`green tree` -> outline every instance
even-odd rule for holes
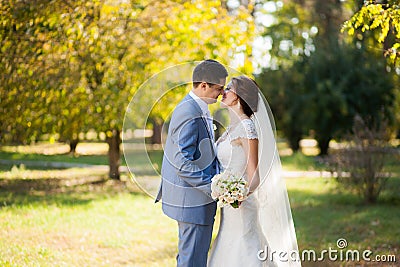
[[[391,67],[398,68],[399,64],[398,58],[400,57],[400,8],[398,0],[385,0],[383,1],[363,1],[358,7],[351,18],[344,23],[342,28],[342,32],[347,32],[350,36],[354,36],[356,40],[361,40],[367,33],[374,38],[370,38],[369,46],[374,50],[379,51],[386,57],[391,64]],[[397,123],[397,131],[399,131],[400,113],[400,91],[397,85],[395,92],[396,98],[394,112]],[[399,76],[394,76],[395,84],[399,84]]]
[[[295,1],[270,1],[274,5],[267,14],[273,17],[272,25],[265,27],[264,36],[271,44],[269,52],[271,60],[269,65],[264,68],[258,78],[267,96],[271,93],[271,105],[277,117],[277,124],[288,140],[291,148],[295,151],[299,149],[299,140],[311,130],[308,126],[310,118],[304,115],[304,110],[311,97],[305,93],[305,74],[309,68],[308,58],[318,49],[323,49],[328,57],[333,57],[338,45],[338,29],[341,24],[343,13],[342,2],[331,0],[323,2],[311,0],[301,1]]]
[[[178,2],[174,1],[121,1],[102,0],[80,1],[50,1],[40,0],[27,6],[22,2],[1,2],[0,32],[1,44],[1,112],[2,119],[1,138],[2,142],[12,141],[29,143],[47,133],[60,135],[60,139],[68,142],[74,146],[78,140],[79,134],[90,129],[106,133],[106,140],[109,145],[110,177],[119,178],[120,136],[125,110],[129,100],[143,81],[164,68],[185,61],[201,60],[205,58],[214,58],[228,65],[235,54],[242,53],[245,59],[241,68],[251,74],[251,39],[254,32],[253,21],[250,9],[240,7],[230,12],[217,1]],[[153,121],[163,118],[165,114],[154,113]],[[179,94],[173,97],[177,101]]]
[[[49,109],[49,104],[55,96],[54,88],[58,87],[60,78],[63,74],[59,70],[58,65],[48,59],[47,53],[51,48],[51,41],[57,33],[57,24],[54,19],[57,13],[65,11],[65,5],[51,1],[39,0],[28,6],[22,1],[0,1],[0,73],[0,83],[1,115],[2,126],[0,132],[1,141],[28,143],[38,139],[42,134],[54,132],[56,127],[56,120],[54,111]]]
[[[371,1],[365,1],[365,4],[348,20],[343,25],[342,31],[347,31],[350,35],[359,34],[360,32],[371,31],[376,32],[376,38],[378,42],[384,44],[383,54],[389,57],[394,64],[398,64],[397,60],[400,56],[400,9],[399,0]]]
[[[299,61],[290,67],[283,66],[276,70],[271,70],[265,71],[261,74],[256,76],[256,81],[262,86],[262,91],[270,105],[276,119],[276,129],[283,134],[287,140],[291,149],[294,151],[298,151],[300,147],[299,142],[306,131],[305,122],[306,118],[303,114],[304,104],[306,102],[305,98],[303,83],[304,85],[304,74],[303,72],[307,66],[303,61]]]
[[[374,123],[380,119],[379,112],[385,110],[385,115],[390,116],[393,105],[393,92],[394,87],[392,74],[385,70],[386,61],[381,59],[377,56],[373,57],[364,50],[360,49],[345,44],[341,44],[335,52],[336,57],[328,57],[324,50],[318,49],[309,59],[309,69],[305,72],[304,86],[309,102],[305,103],[305,113],[309,119],[307,125],[309,129],[313,129],[320,148],[320,153],[325,156],[328,152],[329,142],[332,138],[339,138],[351,129],[352,125],[352,118],[357,114],[363,117],[371,116]]]
[[[146,71],[153,73],[157,72],[168,66],[185,62],[196,60],[201,60],[207,58],[213,58],[219,60],[221,63],[229,65],[235,53],[242,53],[245,60],[240,68],[243,72],[252,73],[251,54],[252,52],[251,41],[254,35],[254,24],[251,15],[251,7],[239,7],[232,10],[225,7],[218,1],[199,1],[195,3],[185,2],[182,4],[176,4],[170,5],[167,9],[165,3],[160,3],[158,8],[157,4],[147,11],[149,17],[153,14],[157,14],[154,19],[148,27],[152,27],[152,41],[158,45],[153,44],[149,46],[151,54],[159,60],[153,61],[146,65]],[[153,125],[153,129],[155,134],[152,139],[153,143],[160,143],[161,139],[161,128],[165,120],[184,92],[174,89],[174,93],[164,97],[161,100],[161,104],[156,107],[150,115],[149,122]],[[182,49],[185,49],[185,53],[182,53]],[[176,14],[171,17],[170,14]],[[184,77],[184,81],[188,77]]]
[[[344,15],[355,6],[336,1],[323,2],[311,1],[302,1],[284,2],[283,6],[275,11],[276,22],[271,28],[266,30],[266,36],[273,39],[272,52],[275,48],[275,63],[264,69],[258,78],[267,95],[271,95],[271,105],[278,119],[278,123],[293,150],[299,149],[298,142],[303,135],[311,134],[317,139],[321,154],[327,154],[330,140],[334,138],[339,138],[352,127],[352,119],[357,113],[363,116],[372,115],[375,121],[380,119],[376,113],[384,109],[387,116],[393,111],[394,95],[394,73],[387,70],[385,61],[381,60],[374,49],[370,49],[371,43],[374,44],[374,39],[367,34],[362,35],[357,41],[349,40],[339,34]],[[297,32],[296,25],[300,25]],[[298,37],[303,36],[305,41]],[[278,23],[283,20],[283,24]]]

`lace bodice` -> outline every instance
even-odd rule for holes
[[[243,175],[245,174],[246,166],[246,156],[243,150],[242,146],[236,144],[232,144],[232,142],[240,138],[253,139],[257,139],[258,137],[254,123],[251,119],[244,119],[235,125],[229,126],[224,134],[218,139],[217,144],[217,155],[220,162],[222,166],[223,170],[229,169],[236,173]]]

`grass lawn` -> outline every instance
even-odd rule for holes
[[[3,181],[0,191],[0,266],[175,266],[175,261],[177,238],[177,224],[163,215],[159,204],[154,204],[152,199],[141,193],[129,181],[125,183],[100,178],[97,180],[69,185],[39,179],[33,180],[20,180],[18,186]],[[395,254],[399,260],[400,213],[399,178],[390,180],[391,189],[384,192],[380,204],[365,207],[353,196],[338,190],[332,180],[320,178],[286,179],[289,192],[297,235],[300,250],[311,249],[318,251],[331,247],[336,249],[336,239],[346,238],[350,249],[371,249],[374,253]],[[302,266],[328,266],[326,262],[321,265],[305,262]],[[214,230],[214,237],[219,227],[216,222]],[[330,266],[340,266],[339,262]]]
[[[45,190],[32,190],[27,186],[20,186],[11,191],[6,184],[0,191],[0,220],[2,224],[0,231],[0,266],[171,266],[173,262],[173,256],[175,252],[176,234],[176,226],[174,222],[163,216],[159,205],[154,205],[150,198],[133,190],[128,190],[123,182],[119,182],[102,180],[77,186],[70,187],[53,185],[45,189],[37,184],[42,181],[36,180],[35,188],[41,188]]]
[[[9,165],[0,165],[0,266],[175,266],[175,258],[177,250],[177,224],[162,213],[160,204],[154,204],[152,199],[140,191],[124,174],[123,181],[107,180],[107,171],[86,168],[52,169],[37,167],[13,167]],[[400,258],[400,176],[389,179],[387,189],[382,193],[378,204],[367,206],[362,204],[357,197],[338,188],[333,179],[315,178],[294,178],[286,180],[290,198],[300,251],[313,249],[319,252],[324,249],[337,248],[336,241],[340,238],[345,238],[349,244],[348,249],[373,250],[373,256],[380,254],[396,254],[398,266]],[[54,161],[93,164],[107,164],[106,147],[102,144],[83,144],[79,157],[70,156],[57,145],[46,145],[15,147],[1,147],[0,152],[0,159],[15,160]],[[307,156],[300,153],[281,155],[284,170],[323,170],[324,166],[318,162],[314,156]],[[302,266],[354,266],[354,262],[305,262]],[[162,151],[153,149],[149,154],[158,167],[161,161]],[[132,151],[138,164],[143,166],[148,159],[143,153]],[[398,159],[393,159],[388,166],[394,172],[400,173]],[[154,180],[142,176],[142,181],[152,185]],[[219,213],[214,229],[214,238],[218,229]],[[371,266],[391,266],[389,265],[367,265]]]

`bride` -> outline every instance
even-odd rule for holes
[[[218,158],[224,170],[229,170],[246,178],[249,185],[249,194],[246,200],[240,203],[239,209],[229,206],[221,208],[221,218],[219,232],[212,246],[208,263],[208,267],[239,266],[300,266],[296,237],[285,184],[280,174],[281,165],[275,140],[273,119],[268,106],[256,83],[245,76],[234,77],[228,85],[223,95],[221,106],[228,109],[230,118],[230,123],[225,133],[216,141]]]

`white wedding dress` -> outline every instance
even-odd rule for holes
[[[208,267],[240,267],[247,266],[251,267],[266,266],[275,266],[274,263],[268,260],[263,261],[258,258],[258,251],[265,250],[268,246],[268,237],[265,237],[261,228],[259,221],[258,207],[259,205],[257,198],[252,194],[236,209],[229,206],[221,208],[221,217],[219,231],[217,236],[212,246],[208,263]],[[242,175],[246,178],[246,171],[247,159],[242,146],[230,143],[239,138],[258,139],[257,133],[254,123],[251,119],[245,119],[236,125],[229,127],[216,143],[217,147],[217,155],[223,170],[229,169],[233,172]]]

